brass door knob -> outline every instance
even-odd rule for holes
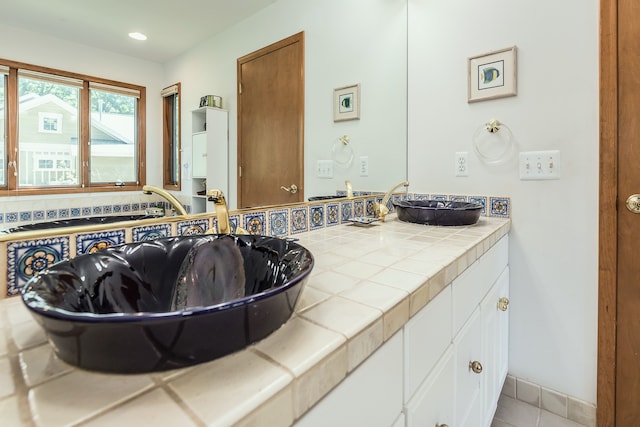
[[[505,297],[501,297],[498,302],[497,304],[497,308],[501,311],[507,311],[508,306],[510,301],[509,302],[509,298]]]
[[[626,205],[627,209],[633,213],[640,213],[640,194],[634,194],[630,196],[629,196],[626,201]]]
[[[478,361],[470,361],[469,364],[469,369],[475,373],[479,374],[481,373],[483,369],[482,364]]]
[[[280,188],[285,191],[289,192],[293,194],[297,193],[298,189],[296,185],[294,184],[293,184],[289,187],[281,186]]]

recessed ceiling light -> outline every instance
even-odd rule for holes
[[[128,34],[130,38],[143,41],[147,39],[147,36],[139,32],[131,32]]]

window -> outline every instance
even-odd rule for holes
[[[42,187],[56,185],[73,186],[79,183],[79,165],[80,155],[78,142],[79,138],[79,109],[82,81],[75,79],[65,79],[25,70],[18,70],[18,95],[19,107],[18,130],[19,137],[18,172],[19,187]],[[37,167],[39,159],[54,155],[54,153],[59,153],[73,160],[71,167],[65,170],[42,169]],[[63,133],[63,121],[68,122]]]
[[[113,191],[114,187],[138,189],[144,182],[145,125],[144,121],[145,91],[143,87],[8,61],[0,65],[0,132],[0,195],[96,191]],[[4,168],[9,165],[9,174]]]
[[[163,179],[165,189],[179,190],[181,185],[180,180],[180,82],[164,89],[161,93],[163,100]]]
[[[6,179],[7,175],[6,168],[8,161],[6,154],[7,150],[6,145],[6,136],[7,130],[6,126],[7,110],[7,106],[5,94],[7,90],[7,76],[9,71],[8,67],[0,65],[0,187],[6,186]]]
[[[39,112],[39,132],[48,133],[62,133],[62,114]]]
[[[90,129],[90,167],[92,183],[122,183],[136,181],[138,169],[137,144],[137,107],[139,95],[138,91],[125,91],[119,88],[106,85],[101,85],[90,83],[91,124]]]

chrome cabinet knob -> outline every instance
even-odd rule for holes
[[[505,297],[501,297],[498,302],[497,304],[497,308],[501,311],[507,311],[509,303],[509,298]]]

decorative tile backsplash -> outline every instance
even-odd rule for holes
[[[124,228],[115,223],[112,229],[104,231],[91,231],[67,235],[61,230],[60,236],[43,239],[37,238],[26,240],[7,241],[0,243],[0,254],[6,253],[6,260],[0,260],[0,271],[7,276],[6,296],[16,295],[29,278],[50,265],[62,259],[125,243],[179,235],[203,234],[212,228],[217,228],[217,220],[213,214],[207,218],[189,219],[169,222],[158,217],[158,223]],[[253,234],[273,235],[279,237],[316,230],[340,224],[355,216],[373,216],[375,203],[381,203],[384,194],[364,194],[352,199],[336,199],[262,209],[234,211],[229,217],[233,232],[239,226]],[[150,206],[163,205],[163,202],[128,203],[115,205],[90,206],[19,212],[0,213],[0,229],[3,221],[7,227],[18,225],[19,221],[29,218],[29,222],[38,221],[46,216],[46,220],[86,216],[98,216],[112,214],[136,214]],[[509,218],[511,214],[511,205],[509,197],[429,194],[419,193],[398,193],[392,197],[397,200],[444,200],[476,202],[483,206],[482,216]],[[391,199],[387,207],[393,212]]]

